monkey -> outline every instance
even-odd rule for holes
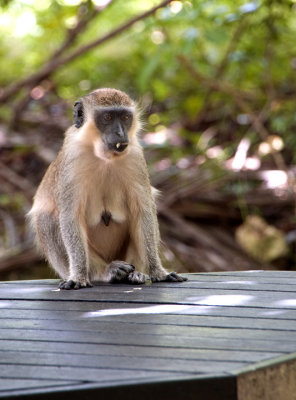
[[[137,105],[126,93],[116,89],[100,88],[82,97],[74,103],[74,124],[66,131],[63,144],[56,158],[49,166],[35,194],[32,207],[28,215],[36,240],[36,244],[61,279],[59,289],[78,289],[92,286],[92,281],[100,281],[116,283],[144,284],[148,279],[152,282],[182,282],[188,279],[174,272],[169,273],[162,265],[159,254],[160,237],[155,200],[142,147],[137,136],[140,129],[140,119]]]

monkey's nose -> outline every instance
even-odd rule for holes
[[[126,143],[116,143],[115,148],[117,152],[122,152],[127,148],[128,144]]]

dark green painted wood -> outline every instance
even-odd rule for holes
[[[49,328],[58,324],[60,328],[70,326],[74,329],[80,328],[80,319],[84,320],[84,329],[91,330],[104,324],[108,323],[112,326],[120,322],[124,328],[130,324],[153,325],[157,326],[164,325],[168,327],[173,326],[183,327],[184,326],[194,328],[192,327],[238,328],[285,331],[296,331],[296,325],[294,320],[286,319],[278,319],[278,324],[275,324],[272,318],[265,319],[243,317],[200,315],[196,316],[190,315],[154,315],[151,322],[151,316],[142,314],[132,315],[99,316],[89,318],[85,317],[85,313],[79,312],[63,311],[31,310],[16,310],[2,309],[0,317],[0,328],[19,328],[23,326],[27,328],[39,327],[42,328]],[[211,313],[210,308],[207,312]],[[122,309],[126,309],[124,305]]]
[[[125,368],[126,369],[101,367],[96,368],[77,365],[78,366],[66,365],[68,366],[60,365],[48,365],[44,366],[36,364],[28,365],[27,364],[21,365],[12,363],[14,364],[5,364],[5,368],[1,368],[1,378],[9,378],[13,377],[19,379],[23,379],[29,377],[33,377],[36,379],[48,379],[49,377],[57,382],[66,380],[71,381],[81,380],[85,382],[105,382],[109,381],[124,382],[129,379],[136,377],[140,381],[143,379],[149,379],[168,378],[171,376],[185,376],[192,375],[185,372],[165,371],[154,369],[156,370],[150,370],[142,369],[138,370]],[[200,375],[202,372],[198,372]]]
[[[36,379],[26,379],[6,378],[1,377],[0,380],[0,390],[3,392],[7,390],[11,390],[12,386],[15,391],[18,390],[22,390],[36,388],[53,387],[62,386],[66,386],[74,384],[81,385],[82,382],[78,380],[76,382],[72,380],[69,381],[61,380],[57,383],[56,379],[38,379],[36,376]]]
[[[80,375],[81,379],[86,379],[89,375],[89,369],[92,368],[98,369],[96,377],[100,376],[103,370],[108,369],[125,371],[129,370],[131,374],[135,374],[136,370],[167,372],[173,372],[179,374],[206,374],[218,372],[222,370],[230,370],[242,368],[248,363],[247,361],[215,360],[187,360],[175,358],[171,358],[169,363],[167,358],[160,357],[147,357],[127,356],[115,356],[107,355],[107,356],[76,354],[69,354],[63,353],[61,354],[45,352],[41,353],[9,351],[0,351],[0,365],[13,365],[17,372],[18,368],[22,369],[24,365],[32,365],[41,367],[40,371],[36,372],[35,378],[44,376],[39,374],[41,374],[41,369],[49,367],[73,368],[73,375],[70,376],[64,375],[65,379],[73,378],[78,366],[85,371],[85,375]],[[110,375],[116,374],[111,371]],[[120,371],[119,377],[122,375]]]
[[[264,362],[270,366],[281,357],[282,362],[296,351],[296,273],[275,271],[248,271],[242,272],[203,274],[189,274],[189,281],[181,284],[166,283],[141,286],[98,284],[94,288],[75,291],[57,291],[58,280],[14,282],[0,283],[0,398],[9,398],[13,395],[22,398],[60,399],[71,395],[71,400],[85,398],[130,399],[140,395],[141,399],[197,399],[197,394],[204,400],[221,399],[236,400],[236,375]]]
[[[260,351],[288,353],[295,351],[296,345],[294,341],[272,340],[273,339],[266,340],[265,338],[257,339],[251,339],[245,336],[237,338],[217,337],[212,337],[209,331],[205,337],[190,338],[185,335],[181,337],[158,335],[159,336],[147,334],[143,337],[138,334],[135,328],[130,335],[122,335],[117,333],[101,332],[75,332],[67,331],[65,332],[57,331],[27,330],[7,329],[0,331],[0,339],[9,339],[16,340],[20,338],[23,340],[31,340],[41,341],[45,343],[49,342],[82,343],[91,343],[99,345],[103,344],[105,345],[150,346],[175,348],[198,349],[229,349],[238,350],[242,349],[254,351]]]
[[[39,310],[41,314],[37,314],[39,319],[43,312],[49,311],[49,315],[55,316],[64,311],[68,318],[65,319],[72,319],[73,315],[72,312],[75,311],[80,315],[84,312],[102,310],[119,309],[133,309],[136,304],[123,302],[118,303],[104,302],[87,302],[73,301],[69,302],[59,301],[50,301],[12,300],[7,301],[0,301],[1,308],[0,319],[3,314],[4,317],[6,311],[12,313],[16,310],[24,311],[25,310]],[[178,311],[178,309],[167,310],[165,314],[159,315],[155,314],[154,318],[172,315],[178,315],[178,320],[180,317],[187,318],[191,316],[202,316],[207,315],[222,317],[230,317],[260,319],[269,319],[273,320],[282,319],[287,319],[296,320],[296,308],[292,309],[274,308],[267,308],[261,307],[251,308],[237,306],[233,307],[221,306],[210,306],[204,305],[202,306],[192,306]],[[154,306],[156,304],[146,303],[138,306],[140,308]],[[124,315],[124,320],[129,319],[130,315]],[[114,320],[122,316],[114,316],[110,317]],[[138,317],[142,314],[137,314]],[[104,319],[109,318],[105,316]]]
[[[41,296],[43,300],[60,301],[110,302],[117,303],[126,302],[144,304],[150,303],[157,304],[182,305],[195,306],[195,305],[226,306],[262,307],[267,308],[295,309],[296,302],[295,295],[295,291],[283,292],[278,291],[234,290],[227,289],[223,290],[219,289],[186,289],[187,282],[181,287],[176,286],[174,291],[171,287],[163,287],[148,285],[135,288],[127,285],[103,285],[78,291],[59,291],[51,285],[28,287],[30,286],[22,287],[16,284],[3,284],[1,288],[0,299],[3,301],[10,299],[39,300]]]
[[[149,346],[115,345],[110,345],[83,343],[83,345],[80,343],[47,341],[45,346],[43,341],[15,340],[0,340],[0,351],[36,352],[40,355],[42,353],[59,354],[88,355],[119,356],[143,358],[163,358],[168,360],[175,359],[186,361],[186,360],[213,361],[237,361],[246,363],[255,362],[261,360],[270,359],[282,355],[282,353],[275,351],[268,352],[264,351],[241,350],[207,349],[202,348],[198,349],[188,348],[166,347]]]
[[[136,334],[141,335],[143,339],[148,335],[156,336],[156,341],[158,336],[182,337],[183,336],[189,339],[194,339],[198,337],[229,338],[241,338],[245,336],[250,339],[265,340],[271,339],[280,341],[283,340],[295,343],[295,339],[296,335],[295,330],[263,329],[258,329],[257,327],[249,328],[226,327],[198,326],[183,326],[160,324],[139,324],[135,327],[134,323],[122,323],[119,332],[115,332],[115,336],[123,337],[133,335],[136,327]],[[16,320],[7,320],[2,322],[0,330],[0,337],[5,334],[6,329],[11,330],[23,331],[33,330],[48,332],[50,336],[52,331],[57,333],[61,338],[68,334],[69,338],[83,333],[84,338],[92,338],[94,332],[110,334],[110,338],[113,337],[115,331],[117,330],[118,324],[112,322],[83,320],[75,321],[47,321],[23,320],[20,319]]]

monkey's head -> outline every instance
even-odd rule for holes
[[[80,130],[80,137],[83,141],[93,145],[95,155],[100,158],[109,158],[113,156],[118,156],[126,153],[138,127],[138,121],[135,104],[128,95],[121,91],[115,89],[103,88],[90,93],[77,101],[74,105],[74,126]]]

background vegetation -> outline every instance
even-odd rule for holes
[[[34,192],[47,166],[54,158],[62,142],[64,130],[71,124],[73,104],[78,97],[98,87],[115,87],[126,91],[139,102],[143,111],[144,131],[141,135],[153,182],[163,193],[158,206],[163,242],[163,258],[169,268],[181,271],[208,271],[253,268],[272,268],[295,269],[296,220],[295,215],[295,175],[296,121],[295,104],[296,82],[296,2],[285,0],[202,0],[178,1],[126,0],[1,0],[0,22],[0,279],[14,279],[22,277],[54,276],[42,264],[32,245],[32,239],[26,227],[24,215],[30,207]]]

